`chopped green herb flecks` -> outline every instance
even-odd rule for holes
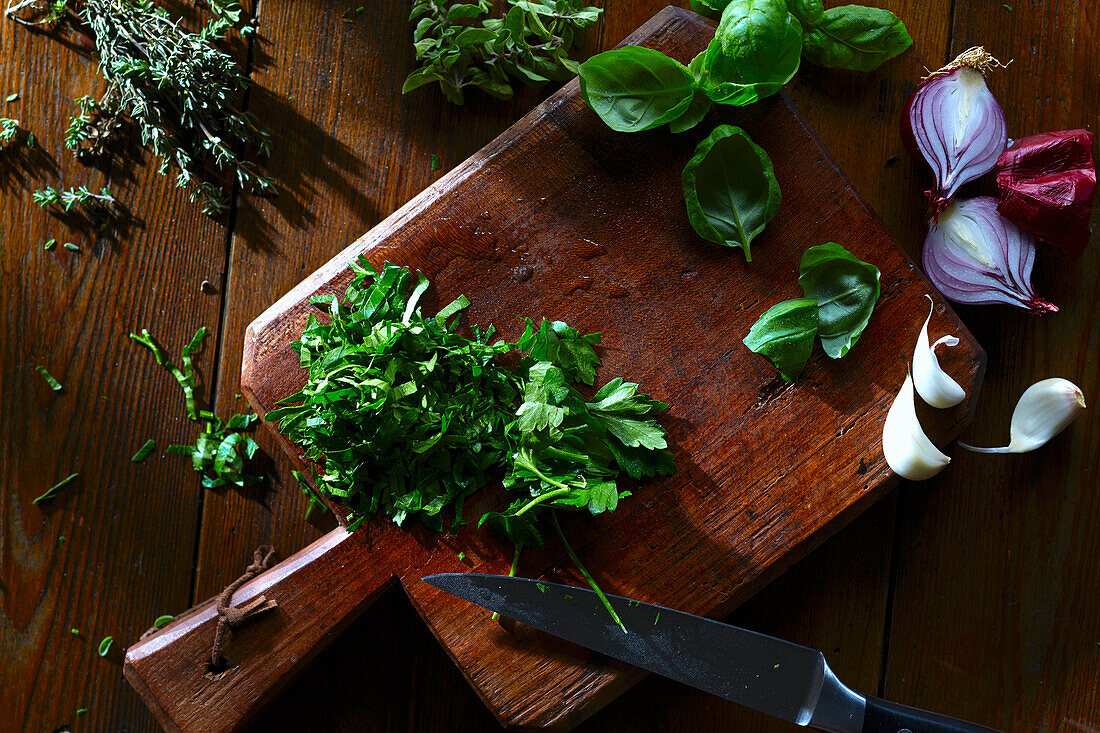
[[[8,95],[5,99],[5,101],[10,102],[16,101],[19,97],[19,93],[13,93]]]
[[[75,636],[79,636],[81,632],[80,631],[80,630],[74,627],[70,630],[72,635]]]
[[[88,708],[80,708],[75,711],[75,715],[77,716],[81,716],[85,715],[88,711]]]
[[[131,462],[139,463],[146,459],[155,449],[156,444],[154,439],[148,439],[131,458]]]
[[[112,636],[108,636],[101,640],[98,649],[98,655],[101,657],[106,657],[112,646],[114,641]]]
[[[576,387],[596,383],[598,333],[585,335],[561,322],[525,320],[525,330],[516,343],[493,339],[495,329],[469,325],[470,337],[460,334],[457,323],[470,300],[460,296],[433,316],[422,314],[420,300],[430,286],[427,278],[392,264],[378,270],[361,257],[342,301],[332,293],[313,300],[327,312],[324,320],[311,314],[295,347],[308,374],[305,386],[265,416],[301,447],[313,467],[310,477],[317,493],[347,507],[352,526],[381,511],[400,525],[413,518],[440,532],[449,513],[451,528],[462,525],[462,504],[471,493],[502,476],[504,487],[517,497],[505,510],[485,514],[479,519],[521,547],[544,544],[537,522],[541,510],[555,508],[597,514],[614,509],[630,493],[618,486],[624,475],[636,479],[670,474],[676,469],[663,430],[654,417],[668,406],[638,391],[638,385],[614,378],[587,399]],[[497,358],[520,352],[516,368],[502,367]]]
[[[660,611],[658,611],[655,616],[654,620],[653,625],[656,626],[659,620],[660,616]]]
[[[57,239],[51,238],[45,242],[44,247],[45,251],[50,251],[54,249],[57,244]]]
[[[39,365],[34,368],[42,377],[54,392],[61,391],[63,387],[61,383],[54,377],[50,373],[44,366]]]
[[[431,170],[433,171],[440,170],[442,167],[440,159],[437,154],[431,154]]]
[[[43,494],[32,501],[33,504],[38,505],[50,501],[56,497],[60,491],[78,477],[79,473],[72,473],[72,474],[58,482],[50,488]]]
[[[77,252],[81,251],[81,247],[75,243],[67,242],[62,246],[68,250]]]
[[[161,615],[155,619],[154,624],[154,628],[159,629],[166,625],[174,619],[174,615]]]

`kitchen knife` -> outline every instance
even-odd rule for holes
[[[834,733],[997,733],[992,729],[864,695],[849,689],[833,674],[821,652],[769,636],[675,610],[612,595],[607,596],[628,631],[624,634],[593,591],[559,584],[505,576],[473,574],[437,574],[422,579],[429,584],[509,618],[615,658],[792,723]]]

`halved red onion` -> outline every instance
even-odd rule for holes
[[[1079,129],[1037,134],[1016,141],[1000,155],[995,169],[999,192],[998,211],[1041,240],[1060,247],[1075,258],[1081,254],[1089,239],[1088,225],[1096,183],[1096,172],[1092,154],[1093,135],[1090,131]]]
[[[981,47],[974,47],[960,55],[949,64],[925,78],[910,99],[902,119],[902,136],[910,150],[928,164],[935,178],[935,186],[926,192],[932,220],[943,210],[961,186],[992,170],[1007,141],[1007,130],[1004,112],[986,85],[985,72],[1001,64]]]
[[[1037,297],[1031,287],[1031,274],[1035,259],[1035,241],[1031,236],[998,213],[996,199],[992,197],[979,197],[971,199],[952,201],[942,212],[937,221],[930,224],[922,255],[924,270],[929,279],[945,297],[958,303],[971,304],[1007,304],[1036,312],[1057,311],[1057,307]]]

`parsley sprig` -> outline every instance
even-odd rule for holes
[[[414,517],[436,532],[444,530],[444,515],[451,514],[451,529],[462,524],[462,501],[483,485],[499,481],[516,498],[505,510],[485,513],[478,524],[488,524],[519,547],[541,547],[544,541],[537,519],[546,510],[588,511],[592,515],[614,510],[629,493],[619,481],[671,474],[676,469],[662,428],[654,417],[668,406],[638,391],[638,385],[614,378],[588,399],[581,390],[596,383],[598,334],[583,335],[563,322],[528,321],[518,342],[492,341],[496,330],[470,325],[468,336],[459,332],[458,320],[470,303],[463,295],[431,316],[423,314],[419,303],[430,283],[423,275],[389,263],[376,271],[364,257],[350,267],[355,274],[342,299],[333,294],[314,297],[314,304],[326,306],[325,320],[312,313],[295,347],[308,374],[306,385],[265,417],[305,450],[316,492],[346,508],[352,526],[381,511],[400,525]],[[516,368],[505,367],[505,356],[519,353]]]

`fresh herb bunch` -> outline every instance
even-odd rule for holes
[[[144,328],[140,334],[129,333],[130,338],[150,350],[158,364],[171,373],[183,391],[188,419],[202,424],[202,431],[198,436],[194,445],[173,445],[166,448],[167,453],[191,456],[193,469],[202,475],[201,483],[204,488],[217,488],[228,485],[243,487],[260,482],[263,476],[246,473],[246,461],[252,459],[260,447],[255,440],[244,433],[259,417],[254,414],[235,414],[224,423],[211,412],[198,407],[196,396],[196,381],[192,357],[201,347],[209,332],[202,326],[181,353],[181,367],[176,367],[170,360],[166,351]],[[134,461],[141,460],[135,454]]]
[[[334,294],[314,299],[328,306],[328,324],[312,315],[295,347],[309,375],[306,386],[267,414],[313,461],[316,489],[349,509],[354,520],[381,510],[400,524],[413,515],[435,530],[443,529],[442,511],[453,509],[452,527],[461,524],[462,500],[495,477],[521,496],[509,509],[482,517],[518,544],[540,546],[543,538],[534,526],[535,508],[587,509],[595,514],[611,510],[626,493],[617,486],[623,473],[635,478],[669,474],[675,469],[663,429],[653,417],[667,406],[637,392],[638,385],[614,379],[587,400],[575,386],[595,383],[599,334],[582,335],[562,322],[528,323],[518,342],[491,341],[495,330],[470,326],[471,338],[457,332],[458,316],[470,303],[462,296],[432,316],[423,316],[418,302],[430,284],[420,273],[410,295],[411,272],[389,263],[378,272],[361,257],[342,303]],[[515,370],[502,367],[498,358],[518,351],[521,357]]]
[[[151,0],[69,0],[65,2],[21,2],[9,4],[8,15],[27,8],[46,16],[35,22],[15,17],[25,23],[53,23],[67,12],[91,29],[99,56],[99,68],[107,82],[107,89],[98,101],[85,97],[77,100],[79,110],[67,131],[66,144],[82,154],[99,154],[127,120],[137,128],[142,141],[161,159],[159,173],[175,172],[175,185],[191,189],[191,200],[201,200],[204,212],[215,215],[227,209],[228,197],[223,178],[231,173],[242,189],[261,194],[273,192],[275,184],[263,174],[254,157],[270,154],[270,138],[250,113],[240,110],[241,97],[250,83],[233,57],[217,45],[233,26],[248,34],[252,26],[242,18],[238,2],[213,2],[214,17],[200,32],[192,33]]]
[[[465,87],[476,87],[495,97],[506,99],[512,97],[514,80],[534,86],[552,80],[566,81],[578,72],[580,66],[568,57],[584,29],[597,23],[602,9],[582,6],[581,0],[508,0],[510,7],[503,17],[482,19],[479,27],[471,22],[488,14],[492,8],[490,0],[463,3],[452,0],[414,0],[410,20],[418,20],[414,33],[414,47],[420,66],[406,78],[402,92],[406,93],[426,84],[437,82],[447,99],[456,104],[463,104]]]
[[[637,132],[669,124],[672,132],[682,132],[697,125],[715,104],[745,106],[776,93],[797,73],[802,57],[818,65],[869,71],[908,48],[912,42],[901,20],[888,11],[852,5],[824,10],[819,0],[691,0],[694,9],[721,17],[710,45],[686,66],[656,50],[627,46],[595,55],[579,67],[580,82],[583,99],[614,131]]]

